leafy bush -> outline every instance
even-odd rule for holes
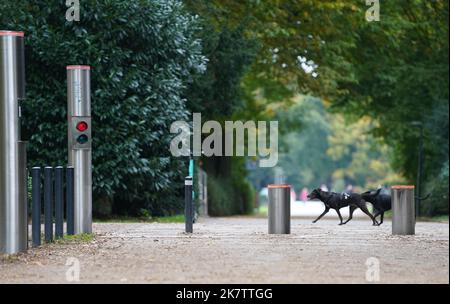
[[[66,64],[88,64],[92,66],[93,160],[93,179],[94,201],[107,206],[101,210],[112,209],[107,205],[113,204],[112,212],[136,215],[142,208],[149,209],[152,215],[176,213],[182,209],[182,192],[185,162],[170,156],[169,147],[170,138],[169,127],[173,121],[186,119],[188,114],[182,94],[194,74],[205,70],[205,60],[201,53],[200,41],[195,36],[200,27],[196,18],[187,13],[180,0],[81,0],[81,22],[68,22],[65,18],[66,9],[65,0],[0,1],[0,29],[25,30],[27,85],[27,98],[24,104],[24,129],[29,141],[29,164],[33,166],[58,165],[67,163],[66,84]]]

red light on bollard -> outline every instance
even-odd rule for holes
[[[80,122],[78,122],[76,126],[76,129],[81,132],[83,132],[87,130],[88,128],[88,124],[86,122],[82,121]]]

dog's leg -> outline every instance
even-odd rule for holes
[[[323,213],[315,220],[312,222],[315,223],[322,218],[325,214],[329,212],[330,208],[329,207],[325,207],[325,209]]]
[[[382,211],[381,214],[381,219],[379,220],[381,220],[379,224],[380,226],[383,222],[384,215],[384,211]]]
[[[349,222],[352,218],[354,211],[358,208],[355,206],[350,206],[349,209],[350,207],[349,214],[349,218],[342,224],[345,224]]]
[[[335,209],[337,214],[338,214],[340,221],[339,225],[343,225],[343,219],[339,210],[340,209]]]
[[[372,219],[373,223],[373,226],[378,226],[378,223],[372,215],[368,210],[366,206],[364,201],[362,201],[359,207],[360,207],[361,210]]]
[[[374,213],[373,217],[376,219],[381,213],[382,212],[378,210]]]

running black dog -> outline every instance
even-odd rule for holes
[[[331,209],[335,209],[340,219],[340,225],[346,224],[352,219],[352,215],[355,209],[359,208],[372,219],[374,226],[379,225],[375,219],[366,207],[365,202],[360,194],[354,193],[343,193],[343,194],[331,192],[322,191],[321,189],[315,189],[307,196],[310,200],[314,199],[318,199],[322,201],[325,205],[325,210],[317,219],[312,222],[315,223],[325,215]],[[350,210],[350,215],[348,219],[344,222],[339,210],[340,209],[349,206]]]
[[[392,206],[391,201],[391,196],[386,194],[380,194],[381,189],[379,189],[375,191],[368,191],[361,194],[362,198],[366,201],[372,204],[375,212],[374,213],[374,218],[375,218],[380,215],[380,220],[379,224],[380,226],[383,222],[384,214],[385,211],[391,210]]]

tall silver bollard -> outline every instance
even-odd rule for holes
[[[269,224],[269,234],[290,234],[290,197],[291,187],[288,185],[278,184],[268,185],[269,193],[269,208],[268,212]]]
[[[25,96],[25,71],[24,48],[24,32],[5,31],[0,30],[0,249],[1,253],[11,254],[26,250],[28,246],[27,204],[26,200],[27,196],[26,149],[26,142],[21,141],[20,129],[21,113],[20,105]]]
[[[91,110],[90,87],[90,66],[81,66],[67,66],[68,106],[68,166],[74,167],[74,230],[75,234],[88,233],[92,233],[92,165]]]
[[[392,234],[397,235],[415,235],[415,200],[414,193],[415,185],[399,185],[391,187],[392,205]]]

